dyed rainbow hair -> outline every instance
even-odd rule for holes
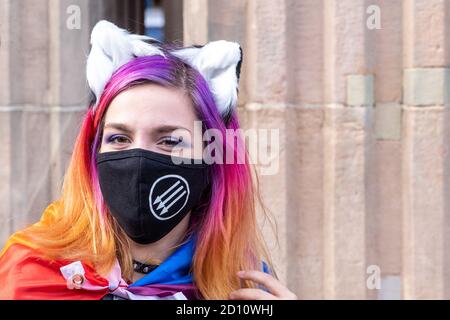
[[[128,239],[121,228],[110,215],[105,204],[100,190],[96,165],[96,160],[103,129],[103,119],[109,105],[118,94],[131,87],[145,83],[153,83],[182,90],[190,97],[198,117],[202,121],[204,129],[217,129],[225,138],[227,129],[240,129],[239,123],[235,112],[224,122],[215,105],[214,99],[205,79],[195,70],[174,56],[149,56],[136,58],[117,70],[107,84],[96,108],[89,108],[84,118],[64,181],[61,202],[63,211],[49,228],[29,230],[45,253],[51,257],[82,260],[92,264],[100,274],[107,274],[118,257],[125,279],[130,279],[133,271]],[[262,270],[262,260],[273,270],[271,261],[264,244],[256,219],[256,209],[257,191],[253,181],[252,170],[246,153],[244,163],[214,164],[210,166],[210,173],[211,188],[204,202],[192,216],[190,228],[197,233],[197,242],[193,262],[193,273],[196,285],[205,299],[228,299],[229,293],[242,287],[253,287],[251,283],[242,284],[236,275],[236,271],[253,269]],[[223,150],[233,150],[236,159],[240,150],[245,150],[243,138],[237,138],[235,147],[230,149],[226,144],[228,140],[223,141]]]

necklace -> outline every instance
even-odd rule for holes
[[[135,272],[143,274],[148,274],[159,266],[158,264],[147,264],[139,262],[133,259],[133,268]]]

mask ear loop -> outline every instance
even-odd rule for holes
[[[212,193],[212,188],[211,177],[212,173],[211,171],[212,165],[208,165],[206,169],[206,173],[205,178],[206,182],[206,186],[201,195],[198,204],[194,206],[191,210],[191,216],[188,228],[186,235],[185,240],[189,238],[198,231],[198,227],[202,225],[202,221],[207,214],[208,205],[211,199]]]

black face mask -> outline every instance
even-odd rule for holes
[[[148,244],[159,240],[169,233],[198,203],[208,184],[207,173],[208,166],[203,162],[199,164],[186,162],[179,164],[174,163],[173,159],[190,161],[190,159],[178,158],[142,149],[130,149],[128,150],[100,153],[97,157],[97,163],[100,187],[104,198],[109,210],[129,237],[134,241],[141,244]]]

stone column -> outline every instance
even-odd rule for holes
[[[407,299],[448,299],[450,286],[450,258],[449,254],[450,240],[450,223],[449,188],[450,184],[449,157],[450,117],[449,112],[450,94],[450,57],[449,53],[450,33],[450,2],[435,0],[428,1],[419,0],[403,1],[404,28],[403,85],[403,126],[402,137],[403,191],[403,245],[402,264],[403,296]]]
[[[378,5],[381,17],[380,24],[380,29],[373,29],[375,45],[375,75],[377,80],[375,84],[375,100],[374,133],[376,140],[374,154],[373,178],[370,182],[373,186],[373,207],[376,213],[376,219],[374,223],[376,227],[376,244],[377,258],[371,261],[372,264],[379,266],[381,273],[381,288],[372,292],[374,297],[382,299],[401,299],[401,238],[402,226],[401,222],[402,198],[401,151],[401,114],[402,92],[402,1],[381,0],[381,1],[369,3]]]
[[[366,1],[345,1],[324,1],[324,68],[323,83],[325,121],[324,128],[324,234],[324,297],[333,299],[340,298],[366,298],[367,292],[366,284],[368,260],[373,259],[373,253],[368,249],[373,247],[370,231],[373,211],[370,205],[370,170],[373,159],[373,139],[371,130],[373,125],[374,83],[374,63],[372,34],[366,27]]]
[[[39,215],[42,208],[49,202],[51,193],[50,186],[51,173],[52,168],[50,154],[51,145],[50,138],[50,114],[48,110],[51,98],[50,87],[51,78],[49,70],[52,63],[50,56],[50,37],[49,33],[50,21],[49,2],[44,0],[30,2],[26,1],[1,1],[0,12],[2,24],[0,32],[1,40],[1,58],[0,65],[2,66],[0,113],[1,122],[0,127],[8,143],[0,145],[0,166],[3,171],[0,194],[2,205],[0,209],[2,242],[14,230],[30,222]]]
[[[324,221],[324,203],[323,198],[324,186],[324,135],[325,115],[323,105],[323,91],[324,77],[323,70],[324,32],[323,1],[292,1],[286,1],[286,42],[281,49],[286,51],[286,81],[286,100],[289,112],[286,118],[289,129],[286,134],[288,138],[283,143],[289,170],[286,177],[287,199],[289,206],[287,245],[288,258],[287,269],[288,286],[297,293],[300,299],[320,299],[324,297]]]
[[[181,43],[183,42],[183,0],[173,0],[171,1],[163,1],[162,5],[164,10],[165,18],[165,24],[166,22],[164,33],[165,31],[165,38],[167,42],[177,41]]]

